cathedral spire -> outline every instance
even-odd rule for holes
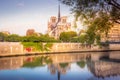
[[[58,23],[60,21],[61,17],[60,9],[60,5],[59,3],[58,10]]]

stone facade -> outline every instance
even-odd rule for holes
[[[120,24],[114,24],[113,28],[112,26],[108,34],[108,41],[113,42],[120,42]],[[102,35],[102,41],[104,42],[106,39],[105,35]]]
[[[58,16],[57,17],[53,16],[50,18],[50,21],[48,21],[48,32],[49,36],[53,37],[57,39],[59,38],[61,32],[65,32],[71,30],[71,23],[67,22],[67,16],[61,16],[60,11],[60,4],[58,7]]]
[[[59,38],[61,32],[64,32],[72,30],[71,29],[71,25],[68,21],[67,23],[67,16],[65,16],[61,17],[61,18],[58,24],[56,24],[58,20],[58,18],[54,16],[53,15],[50,19],[50,21],[48,23],[48,33],[51,37],[58,38]]]
[[[35,34],[35,30],[33,29],[28,29],[26,33],[26,36],[29,36]]]

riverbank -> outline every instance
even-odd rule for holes
[[[17,42],[1,42],[0,45],[0,57],[9,56],[17,56],[32,55],[36,55],[49,54],[53,54],[68,53],[84,53],[88,52],[86,53],[93,52],[105,52],[116,51],[120,51],[120,44],[110,44],[109,47],[105,47],[99,48],[98,46],[94,46],[90,47],[86,45],[83,45],[79,43],[52,43],[52,47],[48,49],[50,50],[46,51],[32,51],[32,50],[30,51],[26,50],[21,43]],[[43,43],[44,46],[46,43]]]
[[[81,53],[82,54],[87,53],[88,54],[94,52],[92,53],[103,52],[115,52],[120,51],[120,50],[85,50],[83,51],[73,51],[59,52],[36,52],[22,53],[20,54],[16,53],[12,54],[8,53],[6,54],[0,55],[0,57],[9,57],[20,56],[24,56],[37,55],[42,55],[55,54],[66,54],[70,53],[68,54]],[[119,54],[118,58],[120,56]]]

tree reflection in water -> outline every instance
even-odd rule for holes
[[[61,70],[66,73],[66,70],[69,64],[67,63],[59,63],[60,68],[64,70]],[[61,73],[59,69],[57,74],[58,76],[58,80],[60,80],[60,77]]]
[[[37,55],[28,56],[12,57],[8,57],[0,58],[0,69],[1,74],[7,76],[4,74],[4,70],[7,70],[6,73],[10,75],[11,74],[15,73],[14,72],[15,71],[17,73],[19,72],[17,71],[26,70],[27,73],[34,72],[30,74],[32,74],[39,74],[35,76],[39,78],[39,80],[49,80],[45,78],[47,77],[45,76],[49,76],[46,78],[52,78],[54,77],[54,80],[68,79],[69,80],[109,80],[119,80],[120,78],[120,63],[117,59],[117,61],[110,58],[107,58],[103,59],[106,55],[105,53],[101,54],[103,53],[97,54],[99,53],[95,53],[93,54],[89,54],[91,58],[86,58],[87,55],[85,54],[63,54],[45,55]],[[39,69],[41,70],[36,72],[33,71],[33,70],[36,66],[38,70]],[[23,78],[28,78],[32,76],[25,76],[24,77],[24,73],[22,73]],[[16,78],[20,76],[16,74],[15,75]],[[22,69],[21,66],[26,68]],[[28,70],[27,68],[28,68],[32,68]],[[83,71],[84,71],[84,73],[80,72]],[[11,73],[9,74],[9,70]],[[44,76],[43,75],[43,73],[45,73]],[[29,75],[29,74],[25,74],[25,75]],[[0,74],[0,78],[2,77]],[[10,78],[9,76],[6,78]],[[52,73],[51,74],[51,75],[48,74]],[[44,79],[42,79],[43,76]],[[2,79],[0,79],[0,80],[4,80]],[[12,71],[13,70],[14,68],[14,71]],[[72,76],[70,75],[73,74]],[[44,68],[44,72],[43,70]]]
[[[29,58],[24,62],[23,67],[28,67],[32,68],[40,66],[44,66],[44,65],[52,63],[52,60],[48,57],[50,56],[40,56],[42,57]]]
[[[77,62],[77,64],[80,68],[84,68],[86,63],[84,60],[80,60],[82,61]]]
[[[52,75],[57,74],[57,76],[58,80],[60,80],[61,74],[66,74],[67,70],[71,69],[70,68],[70,63],[57,63],[53,64],[49,64],[48,67],[49,71],[50,69],[51,74],[54,74]]]
[[[58,80],[60,80],[60,75],[62,74],[60,73],[65,74],[67,69],[69,69],[69,63],[64,63],[52,64],[53,61],[52,60],[49,56],[41,56],[39,57],[27,58],[25,62],[24,60],[24,63],[22,67],[26,67],[33,68],[40,66],[45,66],[46,64],[49,65],[49,68],[51,72],[51,74],[55,74],[57,71],[57,76]]]

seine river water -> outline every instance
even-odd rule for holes
[[[54,54],[38,55],[25,56],[11,57],[1,57],[0,60],[0,80],[120,80],[120,56],[118,60],[118,55],[116,60],[116,58],[111,58],[110,56],[111,54],[115,54],[116,56],[116,53],[119,54],[120,52],[93,52],[95,53],[67,53],[61,54],[63,53],[58,54]]]

